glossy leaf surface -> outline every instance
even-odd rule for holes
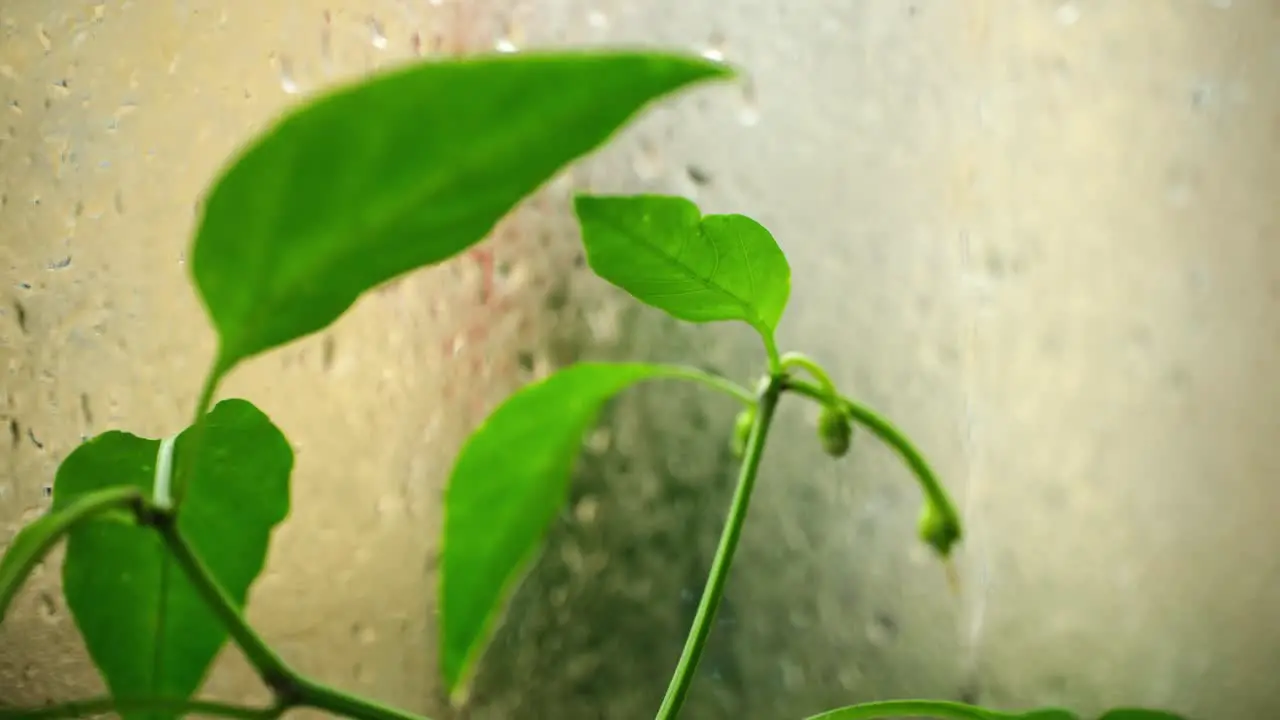
[[[508,600],[540,546],[546,532],[565,503],[572,466],[585,434],[606,402],[626,387],[644,379],[673,376],[670,368],[640,364],[583,364],[571,366],[511,395],[469,438],[455,465],[446,491],[441,586],[441,663],[447,686],[456,699],[463,694],[472,670],[489,639]]]
[[[319,330],[336,320],[363,292],[418,267],[443,261],[481,240],[508,211],[566,165],[597,147],[648,103],[692,83],[731,75],[726,65],[681,55],[601,52],[509,55],[420,63],[332,92],[289,114],[239,156],[209,191],[191,257],[195,281],[220,337],[218,373],[224,373],[241,360]]]
[[[651,195],[629,196],[577,196],[575,204],[589,265],[600,276],[643,302],[691,323],[738,319],[755,327],[770,342],[790,296],[790,270],[787,260],[770,233],[757,222],[743,215],[703,215],[694,203],[681,197]]]
[[[57,511],[48,513],[26,526],[13,538],[0,561],[0,621],[2,621],[10,604],[26,577],[52,547],[75,525],[107,512],[126,508],[141,495],[135,488],[110,488],[87,494]]]
[[[63,575],[65,597],[92,658],[114,694],[129,697],[187,697],[197,689],[228,634],[167,553],[158,532],[149,527],[97,520],[75,526],[69,533]],[[218,403],[205,418],[197,462],[178,513],[177,528],[233,600],[242,607],[251,584],[263,567],[272,529],[287,516],[292,452],[282,433],[255,407],[244,400],[228,400]],[[53,513],[61,512],[105,489],[124,486],[153,498],[160,442],[113,430],[84,443],[64,460],[56,476]],[[172,468],[183,465],[176,459],[190,449],[191,427],[176,439]]]

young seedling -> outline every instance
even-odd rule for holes
[[[110,696],[30,709],[0,708],[0,720],[68,718],[115,712],[130,720],[198,715],[267,720],[304,706],[359,720],[426,720],[302,676],[246,622],[243,611],[249,589],[262,569],[272,532],[288,515],[293,456],[284,434],[247,399],[213,401],[222,378],[240,363],[332,325],[363,293],[416,269],[447,260],[473,247],[519,202],[568,164],[597,148],[649,103],[695,83],[731,77],[727,65],[663,52],[530,53],[422,63],[335,90],[288,114],[229,163],[208,194],[190,255],[192,277],[219,339],[190,427],[158,440],[110,430],[69,453],[56,473],[51,511],[16,534],[0,562],[0,621],[28,573],[57,542],[67,540],[62,573],[65,600]],[[636,382],[665,379],[695,382],[738,398],[743,406],[733,438],[743,462],[726,524],[690,634],[657,718],[677,717],[712,625],[747,510],[775,410],[785,394],[821,404],[818,445],[835,458],[848,451],[856,423],[901,454],[924,490],[919,535],[944,559],[963,536],[954,507],[919,451],[889,421],[839,393],[822,368],[801,354],[780,354],[774,336],[790,295],[789,263],[765,227],[742,215],[704,215],[687,199],[660,196],[578,196],[575,205],[591,269],[643,302],[689,322],[742,321],[757,329],[765,349],[765,373],[754,392],[706,372],[672,365],[582,363],[514,393],[466,442],[450,478],[445,501],[439,655],[450,696],[461,699],[505,604],[564,502],[576,450],[604,402]],[[943,701],[903,700],[851,706],[813,718],[829,720],[927,716],[952,720],[1077,720],[1061,708],[1012,714]],[[192,699],[228,637],[236,644],[274,695],[270,706],[252,707]],[[1177,720],[1171,713],[1116,709],[1103,720]]]

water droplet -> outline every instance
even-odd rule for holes
[[[383,495],[378,499],[376,508],[379,515],[385,517],[401,514],[404,509],[404,503],[402,498],[395,494],[388,493]]]
[[[632,159],[632,169],[641,180],[652,180],[658,177],[663,171],[663,160],[661,152],[653,141],[647,138],[642,138],[639,143]]]
[[[585,496],[577,502],[574,508],[574,515],[577,521],[582,524],[590,524],[594,522],[598,514],[599,506],[599,501],[591,496]]]
[[[388,40],[383,27],[379,21],[375,17],[370,17],[368,21],[371,38],[371,44],[377,49],[382,50],[387,48],[388,44]]]
[[[725,59],[725,48],[726,42],[724,36],[717,31],[712,33],[701,53],[704,58],[717,62],[723,62]]]
[[[685,170],[690,180],[695,184],[701,186],[705,186],[710,184],[712,179],[710,172],[697,165],[691,164],[686,166]]]
[[[325,10],[323,14],[323,23],[320,36],[320,54],[322,61],[327,67],[332,60],[332,38],[331,15],[329,11]]]
[[[58,615],[58,606],[55,598],[49,592],[43,592],[38,596],[37,605],[37,612],[40,618],[48,622],[55,621]]]
[[[1055,12],[1055,18],[1058,23],[1067,26],[1075,24],[1080,18],[1080,9],[1073,3],[1065,3],[1059,6]]]
[[[609,18],[604,12],[597,10],[593,10],[588,13],[587,20],[589,26],[598,30],[606,29],[609,24]]]
[[[279,71],[281,88],[286,94],[297,94],[299,91],[299,87],[294,77],[293,62],[288,58],[282,56],[278,58],[278,67]]]
[[[898,629],[896,621],[890,616],[884,613],[877,613],[866,626],[865,630],[868,641],[875,646],[882,647],[891,643],[896,636]]]
[[[612,441],[611,431],[605,427],[601,427],[589,434],[585,443],[590,451],[597,454],[601,454],[607,451],[611,445]]]
[[[594,339],[603,343],[609,343],[617,341],[620,335],[620,331],[617,308],[607,305],[601,305],[600,307],[588,313],[586,319],[589,331]]]
[[[760,120],[760,115],[757,95],[754,83],[747,81],[742,84],[741,95],[741,102],[738,113],[739,123],[745,127],[752,127],[758,124]]]
[[[357,623],[352,626],[352,634],[360,644],[365,645],[373,644],[377,639],[377,634],[373,627],[361,623]]]

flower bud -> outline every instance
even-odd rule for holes
[[[839,458],[846,455],[850,447],[853,428],[850,418],[841,408],[832,406],[825,406],[822,411],[818,421],[818,435],[824,451],[833,458]]]
[[[732,449],[735,457],[742,458],[745,453],[750,433],[756,417],[756,406],[752,405],[739,412],[736,418],[732,439]]]
[[[926,502],[920,517],[918,525],[918,532],[921,539],[935,550],[944,558],[949,557],[951,550],[961,538],[961,529],[958,520],[950,513],[941,512],[930,502]]]

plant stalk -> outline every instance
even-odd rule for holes
[[[249,624],[234,602],[219,585],[201,559],[181,535],[172,514],[163,514],[158,518],[151,518],[150,524],[160,532],[168,549],[203,599],[214,612],[263,680],[277,695],[280,711],[298,707],[311,707],[358,720],[428,720],[421,716],[396,709],[340,691],[301,675],[287,665]]]
[[[421,716],[353,695],[303,677],[295,677],[293,689],[296,694],[288,707],[308,707],[321,710],[339,716],[364,720],[428,720]]]
[[[178,531],[176,518],[172,515],[166,515],[158,521],[153,521],[152,525],[159,531],[167,548],[204,601],[219,619],[237,645],[269,686],[274,690],[297,676],[248,623],[234,601],[217,582],[208,568]]]
[[[923,455],[901,430],[873,410],[842,396],[837,396],[838,401],[851,418],[868,429],[897,452],[915,475],[928,502],[941,517],[959,529],[960,525],[959,515],[952,501]],[[795,392],[822,403],[827,402],[831,397],[824,388],[808,382],[787,377],[784,381],[784,389]]]
[[[674,720],[685,700],[713,625],[714,618],[722,597],[734,554],[742,532],[771,422],[783,388],[782,375],[772,375],[760,394],[757,413],[749,435],[737,484],[723,531],[689,635],[669,686],[656,716],[656,720]]]

